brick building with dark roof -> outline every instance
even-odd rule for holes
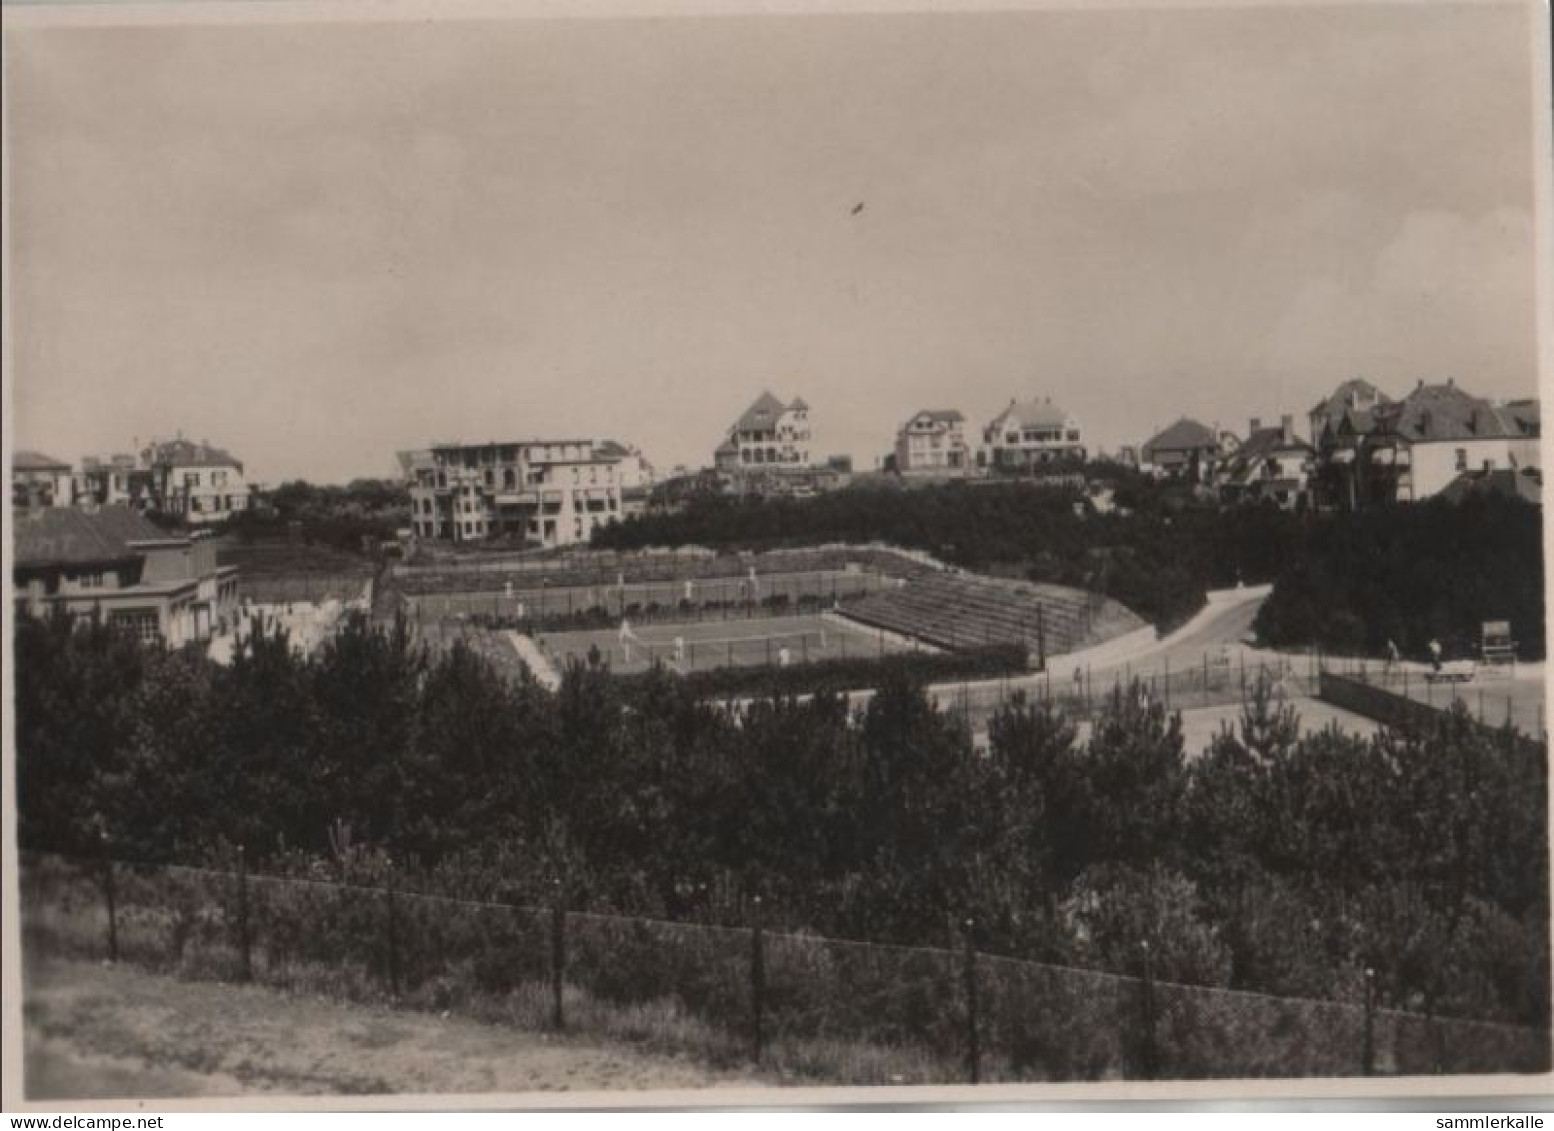
[[[1216,480],[1222,500],[1231,503],[1256,503],[1270,501],[1285,509],[1295,509],[1306,504],[1309,478],[1314,466],[1315,452],[1311,445],[1294,433],[1294,416],[1284,415],[1278,427],[1263,427],[1259,418],[1251,419],[1247,438],[1217,467]]]
[[[1146,441],[1140,449],[1140,468],[1158,477],[1204,482],[1212,476],[1222,457],[1228,454],[1226,442],[1216,430],[1194,419],[1182,417]]]
[[[96,615],[131,628],[144,638],[176,646],[208,639],[234,617],[237,606],[237,568],[217,566],[215,545],[206,535],[176,535],[162,530],[128,507],[80,508],[58,507],[17,515],[14,523],[13,608],[17,615],[45,616],[56,610],[75,616]]]
[[[30,450],[18,450],[13,453],[11,465],[12,506],[18,511],[42,508],[69,506],[74,502],[74,483],[71,465],[42,453]]]
[[[1354,508],[1396,502],[1419,501],[1439,493],[1465,472],[1485,473],[1542,466],[1539,445],[1540,418],[1536,402],[1518,401],[1500,406],[1465,390],[1451,378],[1431,385],[1422,381],[1404,398],[1394,401],[1379,397],[1368,407],[1350,407],[1323,415],[1321,431],[1315,434],[1319,468],[1316,497],[1320,505]]]

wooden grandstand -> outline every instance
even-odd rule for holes
[[[900,586],[839,605],[836,613],[858,622],[950,650],[999,643],[1020,643],[1035,654],[1057,655],[1099,643],[1144,626],[1145,622],[1119,603],[1082,590],[1047,584],[1028,583],[961,573],[934,573],[912,578]]]

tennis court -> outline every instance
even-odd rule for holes
[[[619,629],[537,634],[534,639],[558,668],[573,658],[585,661],[593,648],[615,672],[629,673],[647,670],[656,662],[681,673],[730,666],[785,666],[831,659],[873,658],[912,650],[914,646],[885,633],[821,616],[786,616],[767,618],[632,626],[628,617],[626,634]]]

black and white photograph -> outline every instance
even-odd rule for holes
[[[4,20],[5,653],[5,1106],[322,1103],[540,1106],[1019,1098],[1548,1092],[1551,1066],[1550,856],[1541,392],[1553,369],[1549,8],[1538,2],[836,4],[726,1],[6,5]]]

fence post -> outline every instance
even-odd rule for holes
[[[237,847],[238,865],[238,896],[237,919],[240,963],[239,974],[241,982],[250,982],[252,978],[250,923],[249,914],[248,868],[246,856],[246,849],[242,844]]]
[[[1142,1004],[1144,1035],[1143,1048],[1143,1074],[1146,1079],[1152,1079],[1156,1076],[1157,1060],[1155,1009],[1152,953],[1150,944],[1147,939],[1140,942],[1143,959]]]
[[[559,1031],[564,1028],[563,992],[565,964],[565,911],[561,882],[559,878],[554,881],[555,896],[552,908],[551,955],[552,997],[552,1026]]]
[[[400,995],[400,983],[397,903],[392,878],[385,885],[387,912],[387,944],[388,974],[391,996],[396,1000]]]
[[[1169,715],[1170,711],[1171,695],[1171,683],[1169,657],[1164,658],[1164,670],[1163,683],[1164,691],[1163,695],[1165,711]]]
[[[102,856],[104,889],[107,914],[107,933],[108,961],[115,964],[118,960],[118,945],[116,919],[116,885],[113,861],[109,851],[109,838],[105,832],[100,837]]]
[[[964,956],[963,977],[967,1011],[967,1025],[966,1068],[968,1081],[973,1084],[980,1083],[980,1025],[978,988],[976,972],[976,955],[973,936],[974,920],[968,917],[964,923]]]
[[[1374,1011],[1375,1005],[1374,982],[1374,968],[1367,967],[1364,972],[1365,984],[1362,1066],[1363,1075],[1374,1075]]]
[[[1042,605],[1037,604],[1037,636],[1039,669],[1044,672],[1047,668],[1046,651],[1046,640],[1044,622],[1044,610]]]
[[[765,988],[764,943],[761,898],[755,895],[752,900],[753,920],[751,935],[751,956],[750,963],[752,1027],[752,1060],[759,1065],[763,1055],[764,1037],[763,1029]]]

